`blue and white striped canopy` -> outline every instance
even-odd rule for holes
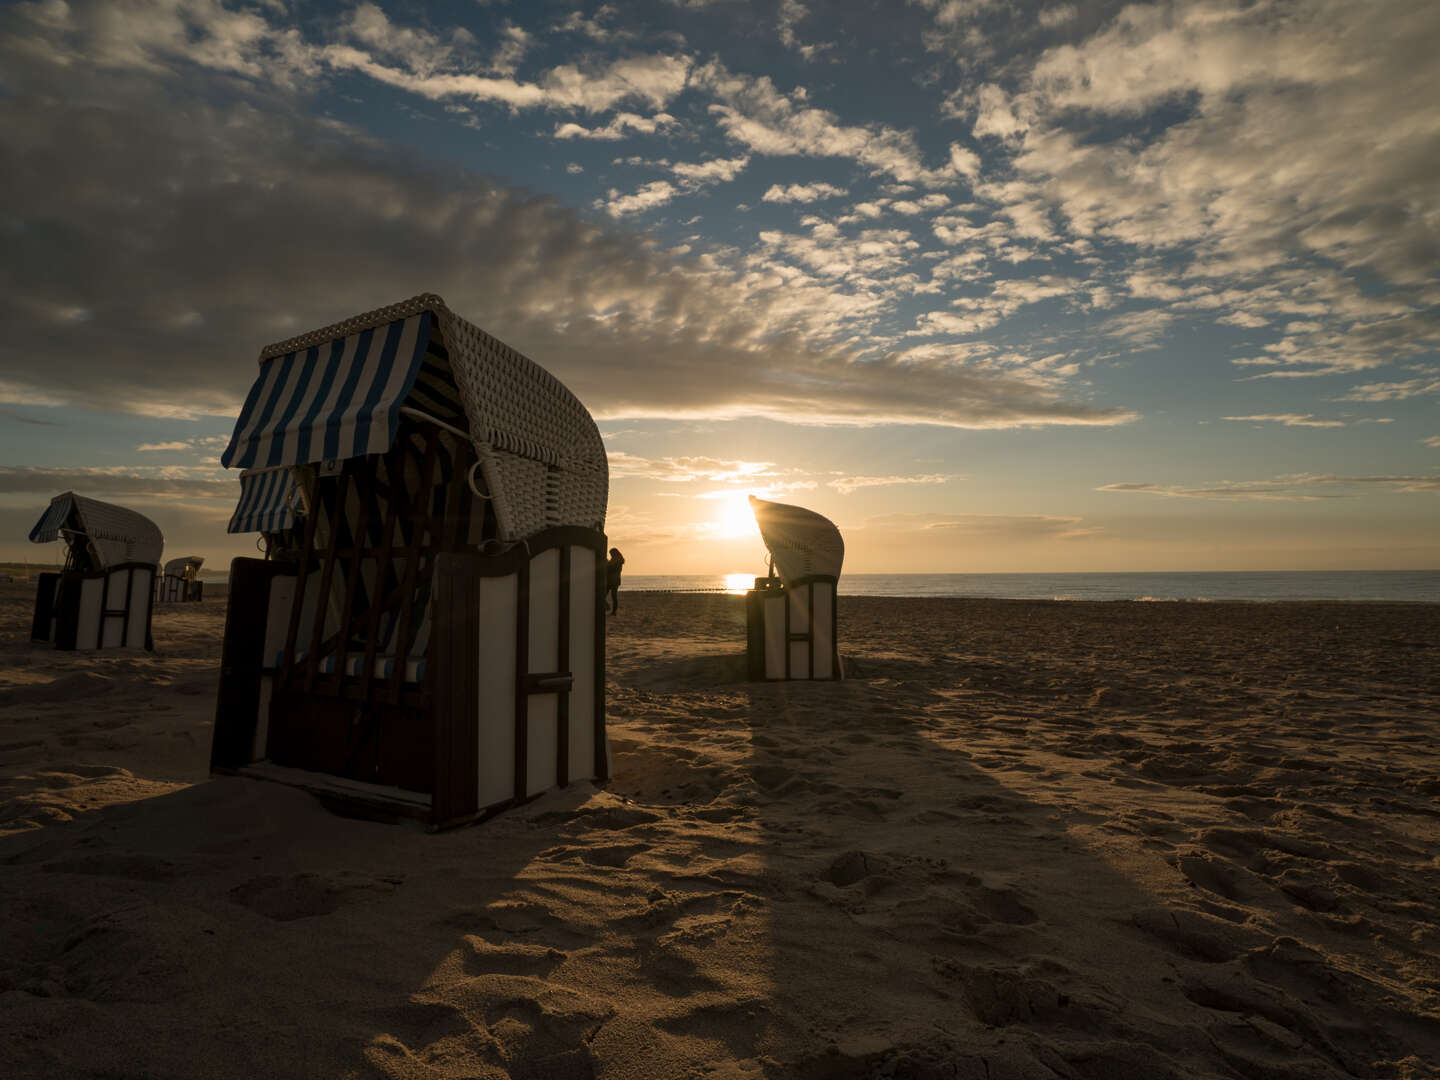
[[[47,543],[60,538],[60,530],[65,524],[74,506],[73,496],[69,497],[61,496],[54,499],[29,534],[29,541],[37,543]]]
[[[264,361],[248,396],[230,443],[221,458],[223,466],[263,469],[345,459],[390,450],[400,419],[399,409],[410,390],[423,359],[430,335],[432,312],[424,312]]]
[[[290,501],[295,485],[290,469],[284,467],[264,470],[247,470],[240,475],[241,493],[239,502],[227,527],[227,533],[276,532],[293,526],[295,516]]]

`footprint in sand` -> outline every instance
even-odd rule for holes
[[[1236,959],[1259,940],[1256,934],[1238,929],[1236,925],[1208,915],[1182,908],[1159,907],[1135,911],[1127,921],[1132,926],[1150,935],[1171,951],[1183,958],[1209,964],[1224,964]]]
[[[395,883],[380,879],[366,879],[353,882],[341,882],[312,874],[285,875],[264,875],[253,878],[231,889],[228,896],[235,902],[276,921],[287,921],[329,914],[359,899],[365,891],[393,891]]]
[[[477,935],[465,935],[464,942],[466,951],[463,958],[467,975],[498,974],[527,975],[545,977],[554,968],[568,959],[569,953],[549,946],[525,942],[511,942],[493,943]]]
[[[977,909],[989,919],[1003,924],[1020,926],[1033,924],[1038,921],[1038,915],[1034,910],[1019,900],[1017,894],[1011,889],[982,886],[970,894],[970,899]]]
[[[1195,886],[1233,901],[1251,900],[1264,896],[1267,892],[1254,874],[1226,861],[1212,859],[1196,853],[1182,856],[1177,861],[1179,871]]]

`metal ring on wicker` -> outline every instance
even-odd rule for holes
[[[484,500],[492,499],[491,495],[481,491],[477,485],[475,476],[476,470],[480,468],[481,462],[477,460],[471,466],[467,476],[467,482],[472,493],[477,499]]]

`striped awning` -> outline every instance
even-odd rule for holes
[[[73,498],[56,497],[30,532],[29,541],[37,543],[47,543],[60,538],[60,530],[65,524],[74,506]]]
[[[432,312],[423,311],[408,317],[264,360],[237,422],[232,439],[221,459],[224,466],[263,469],[345,459],[388,451],[393,442],[400,418],[399,408],[410,390],[424,358],[430,335]]]
[[[295,489],[294,479],[289,467],[260,470],[247,470],[240,475],[241,496],[227,527],[227,533],[278,532],[294,525],[295,515],[291,505],[291,496]]]

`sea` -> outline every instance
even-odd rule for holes
[[[1242,572],[858,574],[842,574],[837,585],[840,596],[941,597],[1080,601],[1165,602],[1169,601],[1250,602],[1308,601],[1440,603],[1440,570],[1415,571],[1264,571]],[[646,575],[625,573],[621,591],[723,592],[742,593],[752,585],[754,575],[734,574],[692,575]]]

